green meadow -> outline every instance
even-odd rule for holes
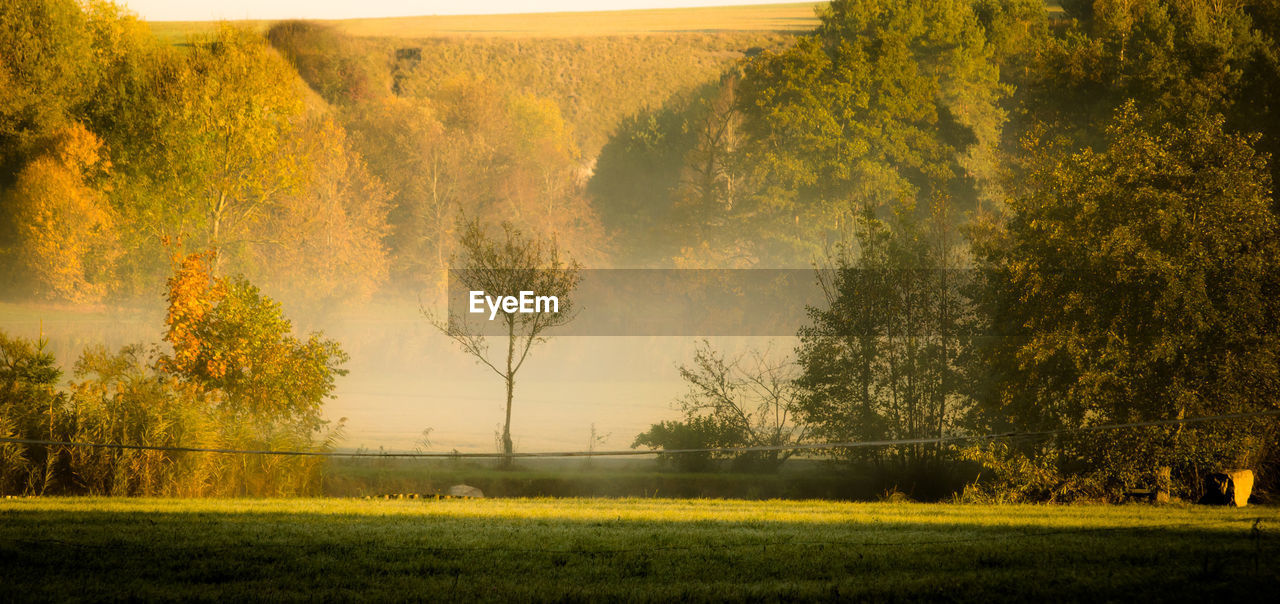
[[[1170,600],[1243,599],[1279,588],[1280,510],[1269,506],[1237,509],[1184,506],[985,506],[946,504],[652,499],[202,499],[25,498],[0,501],[0,600],[202,599],[364,600],[445,598],[459,600],[782,600],[797,599],[946,600]]]

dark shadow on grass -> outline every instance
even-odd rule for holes
[[[0,518],[0,599],[396,599],[451,598],[493,600],[522,599],[870,599],[1021,600],[1145,599],[1168,600],[1254,600],[1280,586],[1280,539],[1268,532],[1250,533],[1247,523],[1223,525],[1223,516],[1148,526],[1084,526],[1060,528],[1034,522],[1053,513],[1035,508],[1010,508],[1010,526],[992,526],[963,519],[979,509],[958,506],[939,522],[895,520],[835,523],[711,520],[680,522],[546,518],[462,518],[454,516],[254,512],[208,513],[2,510]]]

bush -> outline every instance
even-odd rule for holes
[[[1275,456],[1276,421],[1256,418],[1247,418],[1176,426],[1151,426],[1076,433],[1058,436],[1048,444],[1019,448],[1003,442],[975,445],[962,450],[962,458],[982,464],[983,472],[977,481],[965,487],[964,498],[979,502],[1054,502],[1103,499],[1117,502],[1133,490],[1160,490],[1174,497],[1196,502],[1204,493],[1204,480],[1208,474],[1239,469],[1251,469],[1259,474],[1259,489],[1267,489],[1262,485],[1268,468],[1267,456]]]
[[[75,365],[72,382],[65,392],[57,389],[61,373],[43,345],[0,333],[0,437],[109,445],[105,447],[0,444],[0,492],[27,494],[55,493],[129,496],[288,495],[318,492],[322,457],[258,455],[128,448],[119,445],[170,448],[313,451],[328,450],[341,434],[341,424],[331,429],[320,412],[347,357],[335,343],[314,333],[304,341],[297,339],[278,305],[241,278],[228,283],[210,276],[199,257],[189,257],[171,282],[168,340],[175,345],[171,356],[133,344],[113,353],[99,346],[85,351]]]
[[[983,472],[976,480],[964,488],[958,499],[963,502],[982,503],[1066,502],[1101,498],[1105,496],[1105,491],[1092,475],[1063,474],[1051,460],[1053,455],[1048,451],[1030,455],[1001,441],[970,446],[961,451],[961,458],[982,464]]]
[[[726,432],[726,427],[718,423],[711,417],[691,417],[684,421],[665,421],[652,425],[649,431],[637,435],[631,447],[648,447],[653,449],[674,450],[716,448],[736,445],[739,439]],[[725,458],[725,454],[714,454],[710,452],[696,452],[694,453],[659,453],[658,457],[660,465],[685,472],[703,472],[711,470],[716,466],[716,460]]]

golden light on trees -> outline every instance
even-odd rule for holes
[[[93,174],[107,169],[110,165],[100,157],[101,141],[80,124],[74,124],[62,132],[52,150],[26,165],[19,173],[13,187],[5,196],[17,228],[17,250],[18,260],[34,291],[48,299],[76,302],[95,302],[106,296],[108,278],[116,252],[116,226],[114,216],[103,192],[92,185]]]

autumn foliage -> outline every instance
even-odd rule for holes
[[[212,309],[226,294],[224,282],[213,277],[209,269],[211,254],[192,254],[175,259],[175,273],[168,281],[168,309],[165,320],[167,331],[165,338],[174,349],[170,362],[171,368],[174,372],[189,373],[195,371],[202,358],[202,343],[197,330]],[[207,366],[202,368],[206,371],[215,369]]]
[[[347,358],[334,342],[317,333],[299,341],[278,304],[242,278],[227,279],[214,276],[210,270],[211,252],[175,257],[164,338],[173,351],[136,344],[112,352],[101,346],[88,347],[75,364],[69,384],[63,385],[55,359],[38,343],[0,333],[0,437],[152,447],[156,449],[52,447],[11,443],[0,446],[0,493],[199,496],[216,495],[287,495],[316,492],[322,458],[184,452],[165,448],[199,448],[320,452],[329,448],[341,437],[342,420],[332,426],[320,413]]]
[[[292,336],[292,323],[285,318],[279,303],[262,295],[259,289],[241,277],[230,279],[213,276],[210,265],[212,253],[193,253],[179,259],[169,283],[166,341],[173,347],[172,356],[162,357],[163,368],[177,377],[221,393],[221,406],[227,413],[290,422],[316,430],[324,424],[320,416],[321,406],[332,390],[334,377],[346,373],[339,366],[348,359],[335,342],[313,332],[304,342]]]
[[[113,262],[118,253],[115,215],[102,191],[92,186],[96,175],[106,170],[110,165],[101,154],[101,140],[76,122],[58,134],[52,148],[22,168],[12,188],[3,196],[15,223],[17,263],[34,293],[43,298],[76,302],[96,302],[106,295]]]

